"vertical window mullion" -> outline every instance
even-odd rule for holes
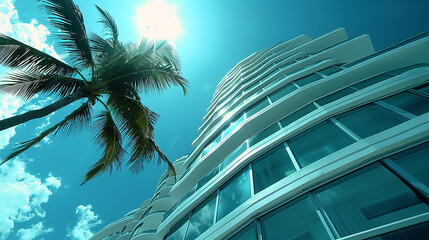
[[[342,130],[350,136],[356,141],[358,141],[362,139],[355,133],[346,126],[336,119],[337,118],[331,117],[333,118],[328,119],[332,122]]]
[[[253,172],[252,167],[252,163],[250,163],[248,167],[249,169],[249,175],[250,183],[251,197],[255,195],[254,185]]]
[[[400,115],[409,119],[411,119],[417,116],[405,110],[395,106],[386,102],[382,101],[378,100],[380,101],[376,101],[373,103],[379,106],[394,112]]]
[[[391,160],[387,158],[380,161],[382,165],[392,172],[394,174],[405,184],[424,202],[429,205],[429,188],[425,185],[422,183],[411,174],[405,170],[397,164]]]
[[[331,238],[334,239],[340,238],[340,236],[334,225],[326,212],[323,207],[316,195],[312,192],[310,192],[309,195],[316,207],[317,208],[316,211],[326,230]]]
[[[215,191],[217,191],[216,201],[215,212],[213,225],[215,224],[217,220],[218,210],[219,204],[220,192],[220,188],[219,188]]]
[[[257,218],[256,220],[255,218],[256,229],[257,239],[260,240],[264,240],[262,233],[262,229],[260,221],[261,220]]]
[[[288,154],[297,172],[298,171],[301,169],[301,168],[298,163],[291,150],[288,144],[286,143],[288,142],[284,142],[284,147],[285,147]]]

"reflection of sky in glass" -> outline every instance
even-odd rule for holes
[[[225,216],[230,212],[236,208],[245,201],[250,198],[251,194],[250,189],[250,185],[249,172],[247,167],[240,172],[242,173],[237,174],[236,177],[227,182],[221,189],[220,192],[218,212],[217,220],[219,220]]]
[[[169,235],[166,239],[167,240],[183,240],[185,236],[188,227],[189,219],[189,214],[186,216],[175,225],[174,224],[173,228],[169,231],[173,233]]]
[[[192,240],[196,238],[213,225],[214,221],[216,198],[217,194],[215,192],[198,206],[193,212],[191,218],[188,230],[186,237],[186,240]]]
[[[354,142],[354,140],[333,123],[327,120],[311,128],[300,134],[288,141],[288,143],[294,155],[301,167],[304,167],[336,151],[337,151]]]

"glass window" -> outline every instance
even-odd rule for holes
[[[401,181],[392,173],[378,163],[375,163],[324,186],[315,192],[321,203],[341,236],[345,236],[370,229],[406,218],[420,214],[428,211],[429,207],[425,204]]]
[[[186,201],[194,192],[195,194],[196,188],[197,186],[195,185],[181,198],[180,202],[182,203]]]
[[[260,132],[254,135],[253,137],[249,138],[249,147],[253,146],[254,145],[271,135],[281,129],[280,128],[278,124],[279,123],[274,123],[274,124]]]
[[[318,71],[320,73],[328,76],[333,74],[342,70],[342,69],[337,67],[331,66],[333,67],[329,67],[322,70]]]
[[[344,132],[332,122],[327,120],[319,124],[290,139],[288,143],[296,159],[301,167],[304,167],[322,158],[347,146],[355,142],[351,137]]]
[[[267,187],[289,175],[295,172],[296,170],[283,144],[281,144],[262,155],[253,161],[252,164],[253,177],[254,181],[255,193],[257,193],[261,191]]]
[[[421,64],[417,64],[401,68],[391,71],[387,72],[388,74],[395,75],[399,75],[407,71],[411,70],[415,68],[423,67],[427,67],[429,65],[426,63],[419,63]]]
[[[246,227],[236,234],[231,238],[228,240],[257,240],[256,233],[255,224],[253,223]]]
[[[298,88],[294,85],[292,84],[288,84],[283,87],[279,89],[272,93],[268,96],[272,102],[274,102],[287,95],[296,90]]]
[[[322,77],[316,74],[312,74],[310,75],[309,75],[300,79],[294,81],[297,85],[301,87],[308,84],[316,81],[322,79]]]
[[[429,187],[429,142],[428,142],[399,153],[389,157],[392,160],[424,184]]]
[[[171,214],[180,204],[180,199],[177,203],[176,201],[176,204],[173,206],[164,214],[162,222],[163,221],[170,215],[171,215]]]
[[[256,86],[260,84],[260,81],[257,81],[253,83],[248,85],[248,86],[244,88],[244,91],[245,93],[249,91],[255,87]]]
[[[166,239],[167,240],[184,240],[188,227],[189,223],[190,214],[189,214],[184,217],[170,229],[170,231]]]
[[[336,117],[336,119],[346,126],[360,137],[365,138],[395,126],[407,120],[409,120],[402,116],[384,108],[374,104],[369,104],[347,112]]]
[[[417,225],[416,225],[402,229],[397,230],[392,232],[381,235],[377,237],[371,238],[368,240],[402,240],[406,239],[419,240],[427,240],[429,235],[429,222],[425,222]]]
[[[191,240],[195,239],[209,228],[214,224],[214,220],[216,201],[217,194],[215,192],[205,200],[196,207],[192,212],[188,229],[185,240]]]
[[[343,97],[351,94],[357,91],[351,88],[344,88],[344,89],[337,91],[326,96],[317,100],[316,103],[317,103],[322,106],[332,102]]]
[[[244,114],[240,116],[239,116],[231,123],[229,127],[224,130],[222,139],[226,138],[229,134],[237,128],[237,126],[239,126],[244,120]]]
[[[390,97],[386,98],[382,100],[402,109],[415,115],[421,115],[425,113],[429,112],[429,101],[427,98],[420,96],[407,92],[403,92]]]
[[[247,143],[246,140],[243,144],[238,147],[223,160],[220,164],[220,170],[224,169],[224,168],[232,162],[238,157],[245,151],[247,150]]]
[[[424,92],[429,94],[429,83],[422,85],[415,88],[413,89]]]
[[[279,121],[281,125],[283,128],[302,117],[313,111],[317,109],[317,107],[312,103],[301,108],[289,115],[285,117]]]
[[[215,176],[216,176],[219,171],[219,166],[216,166],[212,171],[207,174],[202,178],[200,180],[197,185],[197,190],[201,188],[203,186]]]
[[[388,75],[383,73],[383,74],[378,75],[367,79],[352,85],[349,87],[353,87],[360,90],[361,89],[363,89],[367,87],[375,84],[382,81],[392,77],[393,76]]]
[[[251,197],[250,181],[249,174],[249,169],[247,166],[237,174],[220,188],[219,204],[218,208],[217,221],[218,221],[224,217],[244,202]]]
[[[201,157],[205,156],[208,152],[216,146],[222,139],[222,132],[220,132],[216,138],[213,138],[215,139],[202,150]]]
[[[261,222],[262,234],[264,239],[300,240],[309,239],[319,240],[330,239],[322,224],[316,212],[316,208],[313,203],[309,198],[302,198],[302,197],[289,203],[284,206],[269,213],[261,218]]]
[[[267,98],[265,97],[258,102],[254,104],[245,111],[246,115],[246,119],[250,118],[251,116],[268,106],[269,106],[269,102]]]

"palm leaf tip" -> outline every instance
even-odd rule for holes
[[[117,25],[113,18],[109,12],[101,8],[97,5],[95,5],[101,16],[100,20],[98,22],[103,24],[103,29],[106,33],[107,34],[111,36],[114,41],[117,41],[118,39],[119,32],[117,26]]]

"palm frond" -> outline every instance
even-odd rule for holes
[[[147,128],[149,124],[154,124],[158,116],[153,114],[149,116],[151,117],[149,120],[146,114],[147,110],[139,101],[127,96],[120,94],[115,93],[110,95],[107,103],[109,107],[113,110],[115,114],[119,119],[119,124],[121,131],[125,131],[131,128],[136,124],[143,129]]]
[[[92,166],[90,170],[86,175],[82,184],[99,175],[107,171],[112,171],[114,166],[119,167],[121,164],[122,159],[125,152],[122,146],[122,141],[121,134],[113,119],[112,114],[106,110],[96,116],[96,119],[94,123],[94,141],[100,145],[101,149],[104,153],[102,158],[94,165]]]
[[[74,4],[72,0],[40,0],[42,4],[42,8],[46,9],[46,10],[49,15],[48,19],[52,25],[60,30],[55,33],[61,40],[60,42],[68,53],[69,53],[72,61],[80,67],[85,68],[89,67],[93,65],[93,59],[86,31],[82,14],[78,6]]]
[[[1,165],[35,145],[39,143],[43,139],[49,135],[53,133],[55,137],[55,135],[60,132],[65,132],[68,134],[77,129],[82,128],[85,124],[89,122],[91,118],[91,111],[90,106],[88,102],[86,102],[77,109],[67,116],[62,121],[50,128],[46,130],[41,133],[35,138],[21,143],[15,148],[12,151],[1,163]]]
[[[55,75],[45,75],[35,74],[18,71],[14,71],[6,74],[2,83],[0,86],[0,91],[6,92],[10,94],[19,96],[24,98],[26,101],[32,98],[36,93],[42,93],[50,95],[54,95],[58,97],[64,97],[74,93],[75,92],[82,89],[85,86],[82,80],[74,78]]]
[[[104,29],[103,29],[106,33],[112,37],[113,41],[114,42],[118,41],[118,37],[119,33],[116,23],[110,13],[96,5],[95,5],[101,16],[101,18],[98,22],[103,24]]]
[[[100,36],[94,33],[91,33],[90,38],[91,48],[92,52],[93,52],[97,54],[102,54],[108,56],[110,56],[114,54],[114,50],[113,43],[109,40],[104,39]]]
[[[10,37],[0,33],[0,64],[12,68],[16,68],[33,73],[38,74],[54,74],[58,75],[71,76],[75,72],[74,68],[59,60],[45,53],[23,43]]]

